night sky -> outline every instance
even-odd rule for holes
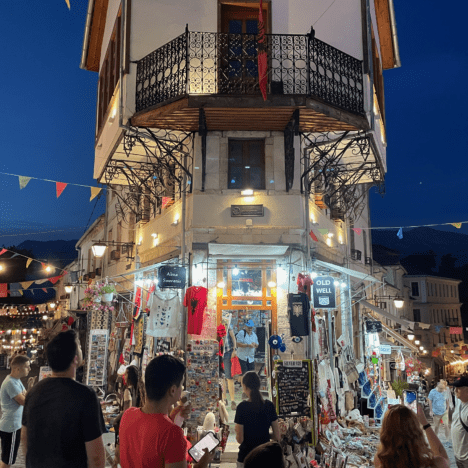
[[[387,193],[383,199],[377,193],[371,196],[372,226],[403,226],[468,221],[466,170],[466,146],[463,139],[468,133],[466,113],[468,102],[466,87],[468,72],[466,25],[461,1],[449,3],[432,0],[395,0],[402,68],[384,72],[386,95],[386,112],[388,143],[388,172],[386,180]],[[87,4],[86,0],[71,0],[71,12],[63,0],[50,0],[42,2],[28,0],[3,2],[0,18],[2,71],[0,92],[2,115],[0,172],[4,172],[86,185],[97,185],[93,178],[94,138],[97,74],[79,69]],[[0,175],[0,244],[18,244],[25,239],[78,239],[89,222],[104,211],[104,200],[89,202],[90,192],[87,188],[68,186],[57,201],[54,183],[31,180],[26,188],[20,191],[17,177]],[[28,233],[57,231],[36,236]],[[468,233],[468,223],[459,232]]]

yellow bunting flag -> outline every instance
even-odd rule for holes
[[[19,181],[20,189],[21,189],[25,188],[31,179],[31,177],[21,176],[17,176],[19,177]]]
[[[65,0],[66,3],[70,11],[70,1],[69,0]]]
[[[96,187],[90,187],[91,189],[91,194],[90,201],[91,201],[101,192],[102,188]]]
[[[16,291],[21,294],[22,296],[23,294],[23,290],[19,289]]]
[[[32,258],[28,258],[26,265],[26,267],[27,269],[33,260]]]
[[[23,289],[27,289],[31,286],[34,281],[28,281],[26,282],[20,282],[21,286]]]
[[[452,225],[458,229],[460,229],[462,227],[462,223],[451,223]]]

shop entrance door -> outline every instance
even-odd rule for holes
[[[231,326],[236,336],[239,332],[243,333],[245,323],[251,319],[254,323],[254,331],[258,337],[259,346],[255,352],[255,370],[261,378],[262,386],[262,391],[269,395],[272,358],[271,348],[267,345],[269,337],[277,332],[277,301],[276,278],[276,261],[249,262],[218,261],[217,274],[217,282],[219,286],[223,282],[223,287],[217,287],[217,324],[224,323],[226,327]]]

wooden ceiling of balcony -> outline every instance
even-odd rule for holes
[[[204,108],[208,131],[283,131],[286,127],[296,109],[300,111],[299,128],[303,132],[342,131],[354,131],[369,128],[365,117],[349,113],[308,98],[283,96],[269,96],[268,101],[264,102],[261,97],[252,96],[244,98],[212,96],[189,96],[171,103],[157,106],[135,114],[132,119],[132,125],[138,127],[161,128],[190,131],[199,131],[199,109]]]

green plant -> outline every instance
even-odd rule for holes
[[[406,381],[400,380],[399,379],[391,383],[391,385],[397,397],[402,397],[403,395],[403,391],[407,389],[409,386],[409,385]]]
[[[101,294],[103,294],[116,293],[116,289],[114,285],[107,284],[107,285],[102,286],[100,290]]]

